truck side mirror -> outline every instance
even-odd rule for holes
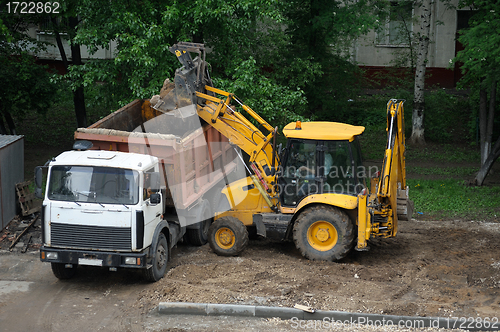
[[[151,194],[150,199],[150,204],[153,205],[157,205],[161,203],[161,195],[158,193],[153,193],[155,194]]]
[[[35,196],[40,199],[44,198],[43,197],[42,186],[43,175],[41,166],[37,166],[35,169],[35,192]]]

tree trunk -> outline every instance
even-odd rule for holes
[[[425,100],[424,94],[425,84],[425,78],[428,49],[430,39],[431,11],[431,0],[423,0],[421,8],[421,30],[419,37],[415,75],[414,96],[414,105],[412,117],[412,133],[409,142],[410,144],[419,145],[425,144],[424,130],[424,122]]]
[[[482,185],[492,166],[496,160],[500,155],[500,136],[499,136],[491,152],[488,156],[485,161],[482,165],[474,181],[476,185],[480,186]]]
[[[485,141],[486,143],[487,123],[487,90],[481,89],[479,94],[480,98],[479,103],[479,123],[480,143],[480,147],[481,165],[483,165],[487,158],[489,154],[489,150],[486,146]]]
[[[480,145],[481,167],[474,181],[476,185],[480,186],[482,185],[492,166],[496,160],[500,155],[500,136],[497,140],[493,148],[492,147],[492,139],[495,109],[496,97],[497,82],[495,79],[492,83],[489,98],[489,107],[487,107],[488,102],[487,99],[488,95],[485,89],[480,90],[479,124],[480,136]]]
[[[83,86],[79,86],[73,93],[73,97],[76,117],[77,121],[77,124],[78,128],[83,128],[87,127],[87,121],[86,110],[85,105],[84,90]]]
[[[0,103],[0,134],[4,135],[8,135],[7,129],[5,125],[3,120],[5,119],[9,128],[11,136],[12,135],[16,135],[16,132],[15,123],[9,111],[6,109],[1,106],[3,106],[1,102]]]
[[[9,111],[5,110],[4,111],[4,116],[10,131],[11,135],[17,135],[16,130],[15,123]]]
[[[55,38],[56,38],[56,43],[58,47],[61,57],[64,66],[67,72],[68,68],[68,62],[61,38],[59,33],[57,20],[56,17],[51,17],[51,20],[53,25]]]
[[[74,101],[75,111],[77,122],[77,127],[87,127],[87,117],[86,113],[84,93],[84,88],[81,84],[73,93],[73,97]],[[82,65],[81,52],[80,45],[73,42],[71,44],[72,64],[77,66]],[[76,32],[78,25],[78,17],[69,17],[69,25],[72,37],[76,34]]]
[[[4,123],[2,115],[4,113],[0,112],[0,134],[2,135],[6,135],[8,134]]]
[[[84,88],[81,84],[77,89],[73,91],[73,96],[75,112],[77,123],[77,127],[87,127],[87,119],[84,94]],[[53,18],[51,18],[54,25],[54,30],[59,51],[64,65],[67,72],[69,69],[69,64],[67,58],[57,27],[57,21]],[[71,42],[71,49],[72,65],[82,65],[80,45],[75,43]],[[69,27],[69,34],[72,39],[75,35],[78,24],[78,17],[68,17]]]
[[[494,80],[491,86],[490,95],[488,114],[487,124],[486,127],[486,135],[485,139],[486,145],[485,149],[488,157],[489,153],[490,155],[493,138],[492,139],[493,134],[494,116],[495,111],[496,95],[497,82]]]

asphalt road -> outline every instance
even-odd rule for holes
[[[289,324],[275,319],[267,320],[259,318],[184,316],[172,316],[160,315],[155,312],[146,312],[137,305],[138,294],[150,284],[143,281],[141,274],[133,271],[123,271],[113,272],[93,267],[79,268],[77,276],[69,281],[61,281],[54,277],[49,264],[40,262],[37,251],[30,251],[24,254],[1,251],[0,256],[0,330],[14,332],[101,331],[176,331],[286,331],[290,330]]]
[[[54,277],[49,264],[40,262],[38,256],[38,251],[30,251],[24,254],[0,251],[0,331],[18,332],[34,331],[38,332],[103,331],[148,331],[171,332],[198,331],[260,331],[264,332],[279,331],[415,331],[415,329],[401,329],[367,326],[340,326],[326,325],[311,321],[285,321],[275,318],[270,319],[218,316],[161,315],[154,311],[146,312],[137,304],[140,292],[151,285],[143,281],[141,273],[125,270],[114,272],[92,267],[80,268],[76,277],[67,281],[61,281]],[[434,329],[418,329],[418,331],[437,331]]]
[[[53,276],[50,265],[39,261],[38,252],[34,251],[23,254],[11,253],[0,253],[0,325],[3,331],[94,331],[102,330],[143,331],[142,325],[144,320],[139,309],[133,310],[132,305],[137,298],[136,294],[145,286],[139,275],[131,273],[114,273],[92,269],[79,271],[79,276],[69,281],[60,281]]]

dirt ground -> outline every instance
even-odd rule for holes
[[[391,239],[378,239],[371,242],[371,250],[367,252],[352,252],[343,260],[337,263],[309,261],[301,256],[292,243],[253,239],[245,251],[238,257],[219,257],[210,250],[209,246],[193,247],[182,244],[173,249],[169,271],[163,279],[154,284],[145,284],[132,307],[146,313],[163,301],[230,303],[293,307],[295,303],[310,306],[316,309],[418,316],[463,317],[479,317],[500,320],[500,224],[495,222],[463,220],[449,221],[414,220],[400,223],[398,236]],[[15,219],[9,227],[0,233],[0,249],[7,250],[15,238],[32,218]],[[25,248],[29,251],[37,251],[40,244],[39,225],[38,221],[12,250],[19,252]],[[31,235],[30,244],[25,244]]]
[[[436,222],[414,221],[401,223],[400,232],[395,239],[373,241],[369,252],[353,252],[341,262],[336,263],[309,261],[303,258],[291,243],[270,242],[265,240],[250,241],[249,247],[238,257],[226,258],[215,255],[208,246],[196,247],[180,246],[173,253],[170,270],[165,278],[143,291],[138,301],[141,306],[151,307],[162,301],[229,303],[254,304],[291,307],[297,304],[307,305],[317,309],[404,315],[455,317],[498,317],[500,313],[500,224],[462,221],[456,222],[442,221]]]
[[[238,257],[220,257],[213,253],[209,246],[193,247],[181,244],[173,249],[169,272],[162,280],[154,284],[146,284],[138,296],[134,306],[148,312],[162,301],[214,303],[233,303],[291,307],[297,304],[307,305],[316,309],[418,316],[465,317],[500,317],[500,224],[484,222],[464,221],[414,221],[400,223],[400,232],[396,238],[372,241],[370,252],[351,252],[343,261],[335,263],[310,261],[303,258],[292,243],[276,242],[261,239],[251,240],[247,249]],[[16,253],[25,249],[27,238],[32,237],[27,251],[37,251],[40,243],[38,221],[13,249]],[[28,222],[15,221],[1,234],[0,248],[7,251],[14,238]]]

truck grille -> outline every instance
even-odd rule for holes
[[[78,225],[59,223],[51,223],[51,246],[57,246],[90,249],[130,250],[131,250],[131,228],[94,226]]]

